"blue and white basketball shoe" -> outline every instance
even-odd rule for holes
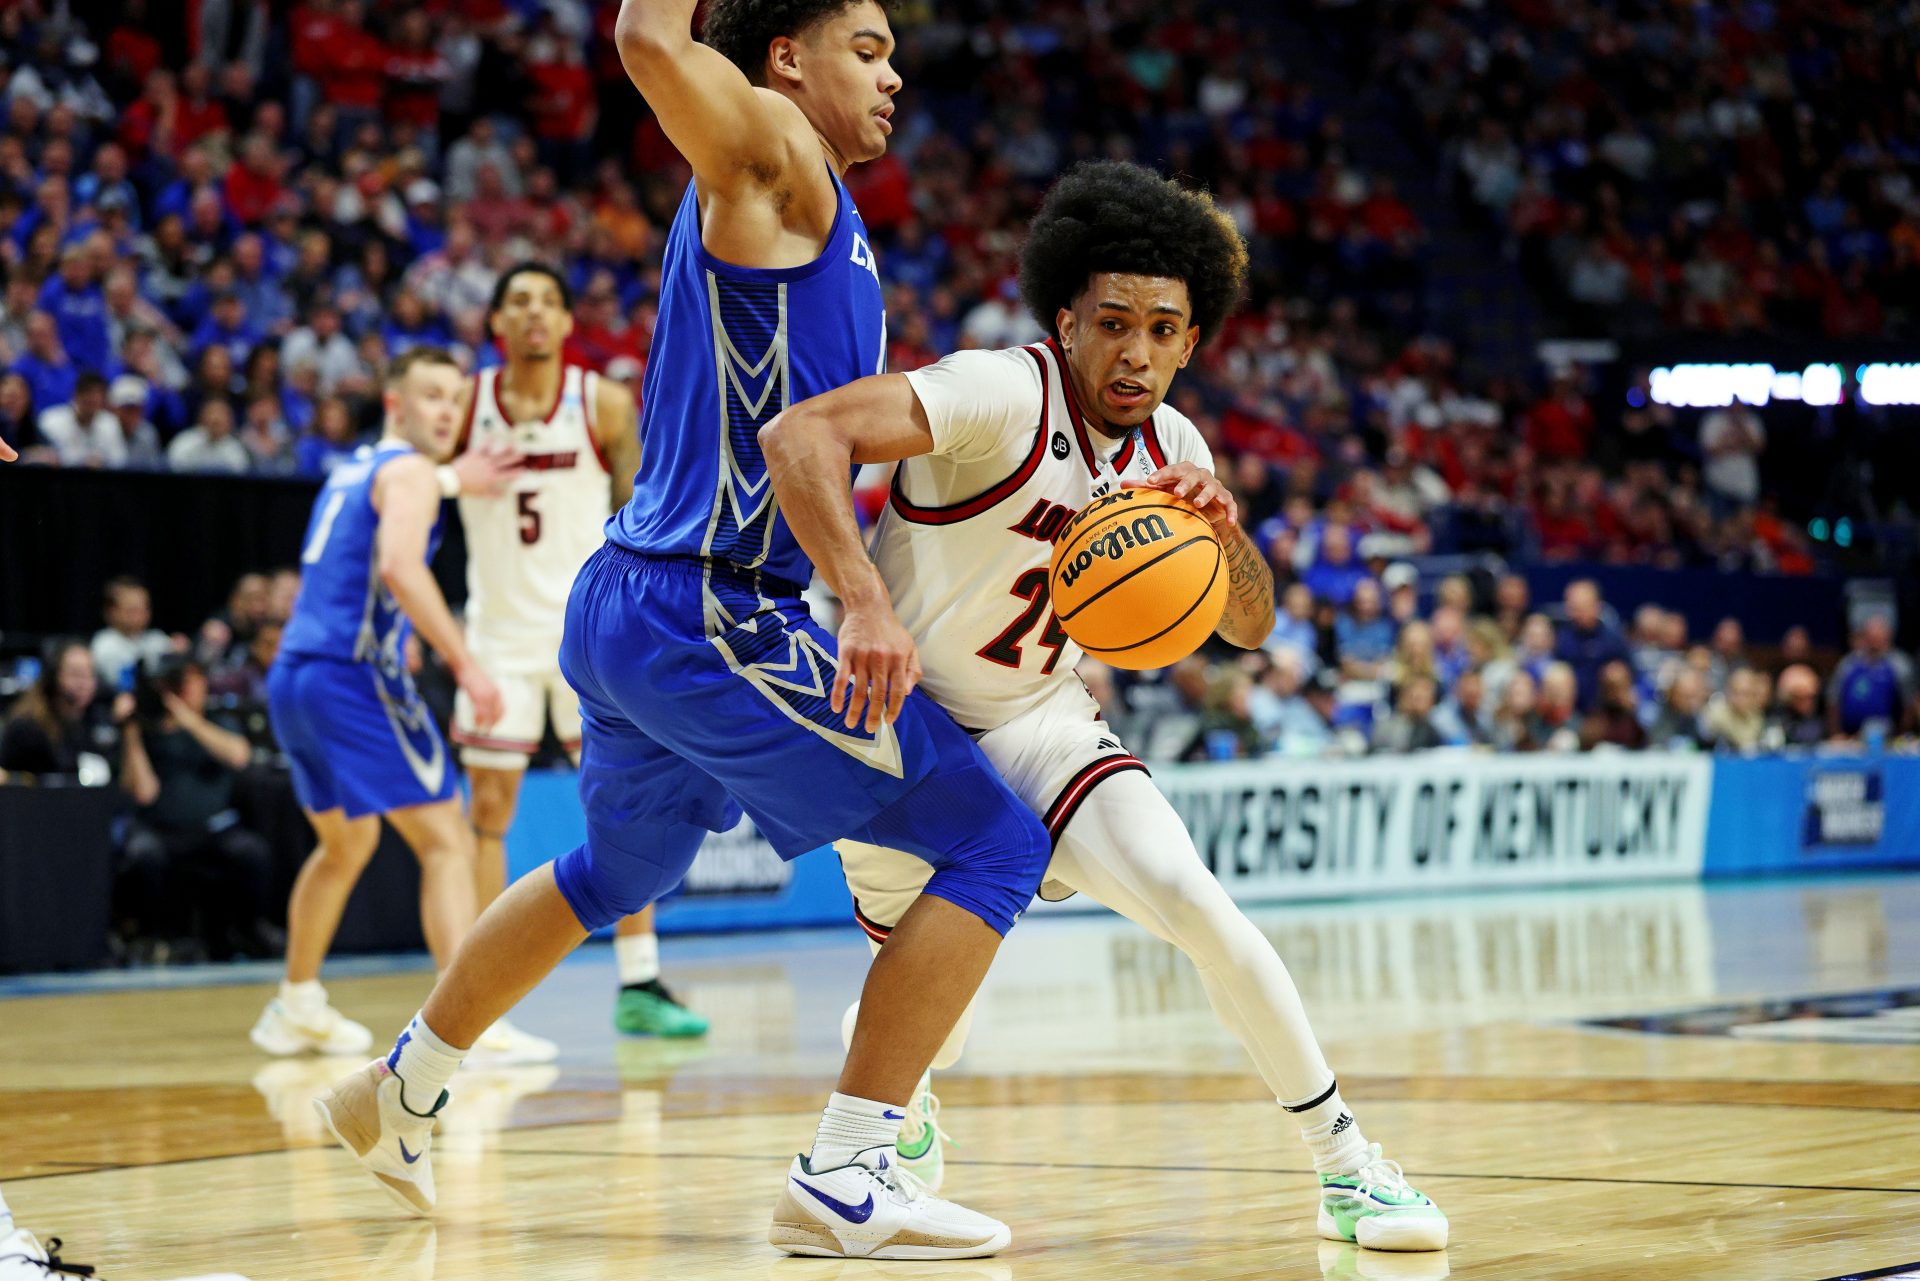
[[[862,1152],[853,1164],[816,1173],[803,1154],[791,1164],[787,1184],[777,1205],[768,1238],[773,1245],[790,1254],[824,1257],[931,1260],[982,1257],[996,1254],[1011,1244],[1010,1228],[996,1220],[933,1195],[920,1180],[893,1161],[891,1146]]]

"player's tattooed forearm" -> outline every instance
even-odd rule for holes
[[[1271,618],[1273,611],[1273,582],[1271,570],[1250,538],[1241,530],[1228,540],[1227,555],[1230,606],[1236,611],[1250,618]]]

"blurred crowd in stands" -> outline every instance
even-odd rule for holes
[[[0,434],[40,464],[321,476],[377,427],[377,371],[409,344],[450,343],[481,366],[496,359],[483,312],[499,268],[530,253],[558,259],[578,295],[573,356],[637,387],[650,350],[661,243],[687,172],[619,68],[608,37],[616,6],[572,0],[468,0],[372,7],[360,0],[202,0],[188,24],[178,4],[131,0],[89,28],[46,0],[23,0],[0,11],[5,110],[0,132]],[[1215,3],[1024,4],[897,5],[906,92],[888,155],[850,175],[888,285],[892,366],[911,369],[959,346],[1011,345],[1039,335],[1014,294],[1014,264],[1024,218],[1060,167],[1087,155],[1133,155],[1205,183],[1250,237],[1254,273],[1247,305],[1176,388],[1256,520],[1293,532],[1329,511],[1388,554],[1454,549],[1797,573],[1814,567],[1800,512],[1778,510],[1770,448],[1769,423],[1741,406],[1705,415],[1604,395],[1579,366],[1543,372],[1539,382],[1471,376],[1423,292],[1425,229],[1394,181],[1352,154],[1341,115],[1295,75],[1260,16]],[[1460,26],[1507,28],[1528,6],[1385,5],[1408,33],[1382,55],[1384,72],[1473,78],[1440,95],[1435,128],[1454,129],[1460,101],[1486,101],[1479,122],[1525,107],[1550,139],[1600,127],[1605,77],[1583,98],[1536,83],[1564,60],[1463,55]],[[1909,248],[1897,158],[1837,147],[1806,195],[1835,171],[1856,236],[1836,231],[1835,272],[1885,256],[1873,286],[1893,289]],[[1812,126],[1816,143],[1841,125],[1895,149],[1915,98],[1889,89]],[[1566,163],[1549,173],[1605,204],[1609,184]],[[1705,237],[1705,197],[1679,211],[1698,242],[1724,248],[1738,236]],[[1680,148],[1725,178],[1712,136]],[[1524,176],[1545,163],[1543,142],[1513,161]],[[1550,109],[1566,97],[1591,102],[1588,116]],[[1871,99],[1889,123],[1852,125]],[[1631,231],[1645,220],[1635,204],[1614,221]],[[1716,81],[1685,90],[1717,104]]]
[[[1287,65],[1313,51],[1286,47],[1257,11],[1199,0],[908,2],[893,6],[906,89],[887,156],[849,175],[887,282],[893,368],[915,368],[956,347],[1011,345],[1041,336],[1013,287],[1022,224],[1055,172],[1089,155],[1143,158],[1207,186],[1250,238],[1253,277],[1247,304],[1174,387],[1174,402],[1200,425],[1283,587],[1280,626],[1265,656],[1105,684],[1115,713],[1152,733],[1158,757],[1466,743],[1514,750],[1685,742],[1742,749],[1909,728],[1913,704],[1906,662],[1864,633],[1853,658],[1874,667],[1871,713],[1789,634],[1756,658],[1732,622],[1695,645],[1675,614],[1641,609],[1624,625],[1580,596],[1535,613],[1521,579],[1444,582],[1424,610],[1408,559],[1442,551],[1807,574],[1818,567],[1799,513],[1782,510],[1774,423],[1743,405],[1701,414],[1652,404],[1643,382],[1609,399],[1578,365],[1542,371],[1539,381],[1475,375],[1425,305],[1422,222],[1394,180],[1352,153],[1340,111]],[[379,369],[412,343],[448,343],[478,366],[496,361],[484,310],[499,269],[529,254],[557,260],[577,295],[571,355],[637,387],[650,351],[661,244],[688,173],[617,64],[609,37],[616,6],[575,0],[437,0],[372,7],[363,0],[200,0],[125,0],[89,26],[49,0],[0,7],[0,266],[0,434],[39,464],[321,476],[377,429]],[[1865,310],[1893,326],[1913,299],[1915,88],[1909,3],[1877,7],[1825,40],[1795,6],[1323,0],[1310,15],[1364,76],[1402,84],[1473,200],[1568,289],[1588,256],[1613,255],[1627,270],[1613,302],[1580,285],[1582,306],[1645,299],[1663,325],[1801,324]],[[199,636],[166,642],[252,701],[273,633],[245,604]],[[118,627],[95,652],[104,691],[121,687],[113,658],[161,642]],[[269,620],[290,601],[275,578]]]
[[[1529,278],[1573,303],[1589,332],[1640,336],[1667,331],[1812,335],[1835,339],[1912,336],[1920,310],[1920,4],[1773,2],[1677,5],[1648,0],[1496,0],[1480,4],[1449,0],[1323,0],[1323,11],[1340,16],[1365,73],[1396,85],[1426,133],[1440,146],[1461,200],[1505,233]]]

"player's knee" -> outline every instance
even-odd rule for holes
[[[516,807],[519,777],[511,774],[503,776],[499,770],[470,770],[471,790],[469,821],[474,828],[485,833],[502,832],[511,821]]]
[[[987,818],[962,849],[956,850],[928,882],[927,892],[967,908],[1004,936],[1041,885],[1052,854],[1051,838],[1036,816],[1022,806],[1008,804]]]
[[[650,905],[680,882],[705,836],[704,830],[682,825],[672,825],[634,839],[633,845],[645,853],[632,853],[605,840],[591,840],[555,861],[556,883],[583,927],[591,931],[608,927]]]

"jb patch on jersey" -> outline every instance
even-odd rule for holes
[[[1212,470],[1211,452],[1190,419],[1166,406],[1122,439],[1082,412],[1062,350],[1050,341],[1030,347],[960,352],[906,376],[925,410],[934,440],[933,452],[905,460],[897,468],[889,504],[875,528],[871,549],[900,617],[919,647],[926,690],[965,727],[989,731],[1038,704],[1060,685],[1077,685],[1072,672],[1083,654],[1058,625],[1048,601],[1047,574],[1054,539],[1079,508],[1130,481],[1142,481],[1169,463],[1184,461]]]

